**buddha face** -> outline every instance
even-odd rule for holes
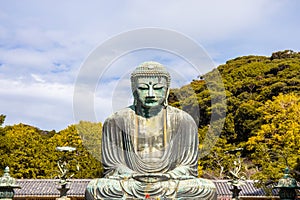
[[[162,77],[141,77],[137,79],[137,86],[136,91],[137,97],[136,97],[143,107],[148,108],[154,107],[156,106],[163,105],[163,103],[167,97],[166,98],[167,92],[167,82],[166,78]]]

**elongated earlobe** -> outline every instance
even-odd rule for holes
[[[137,106],[138,102],[138,95],[136,90],[134,90],[133,93],[133,99],[134,97],[133,105]]]
[[[168,102],[169,90],[170,92],[169,87],[166,92],[165,99],[163,103],[163,106],[166,107],[168,106]]]

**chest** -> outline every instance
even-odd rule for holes
[[[160,116],[159,116],[147,119],[138,119],[135,137],[134,144],[136,151],[136,152],[141,158],[146,159],[155,159],[160,158],[163,156],[165,148],[166,147],[168,142],[167,135],[167,124],[164,117]]]

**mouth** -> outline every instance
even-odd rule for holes
[[[146,99],[145,102],[148,103],[154,103],[158,101],[155,99]]]

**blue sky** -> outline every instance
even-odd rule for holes
[[[299,51],[300,43],[299,9],[300,1],[294,0],[220,0],[204,1],[200,0],[174,1],[147,1],[141,0],[113,1],[45,0],[41,1],[35,0],[0,0],[0,112],[6,115],[6,125],[10,124],[25,123],[47,130],[60,130],[76,122],[73,116],[73,98],[75,81],[82,65],[89,55],[102,43],[119,34],[130,30],[148,27],[154,27],[176,31],[189,37],[201,45],[213,61],[216,67],[230,59],[245,55],[261,55],[270,56],[272,52],[288,49]],[[111,78],[105,83],[105,87],[99,86],[94,92],[97,121],[102,121],[117,108],[130,104],[130,92],[126,78],[135,64],[146,59],[157,59],[168,65],[172,65],[177,69],[182,68],[187,64],[176,56],[163,52],[152,52],[147,50],[126,55],[115,61],[108,72]],[[130,66],[124,75],[117,74],[118,70],[114,66]],[[195,73],[188,67],[183,71],[190,79],[195,78]],[[111,99],[117,97],[126,97],[122,103],[114,108],[112,104],[119,104]],[[203,74],[211,69],[203,67]]]

